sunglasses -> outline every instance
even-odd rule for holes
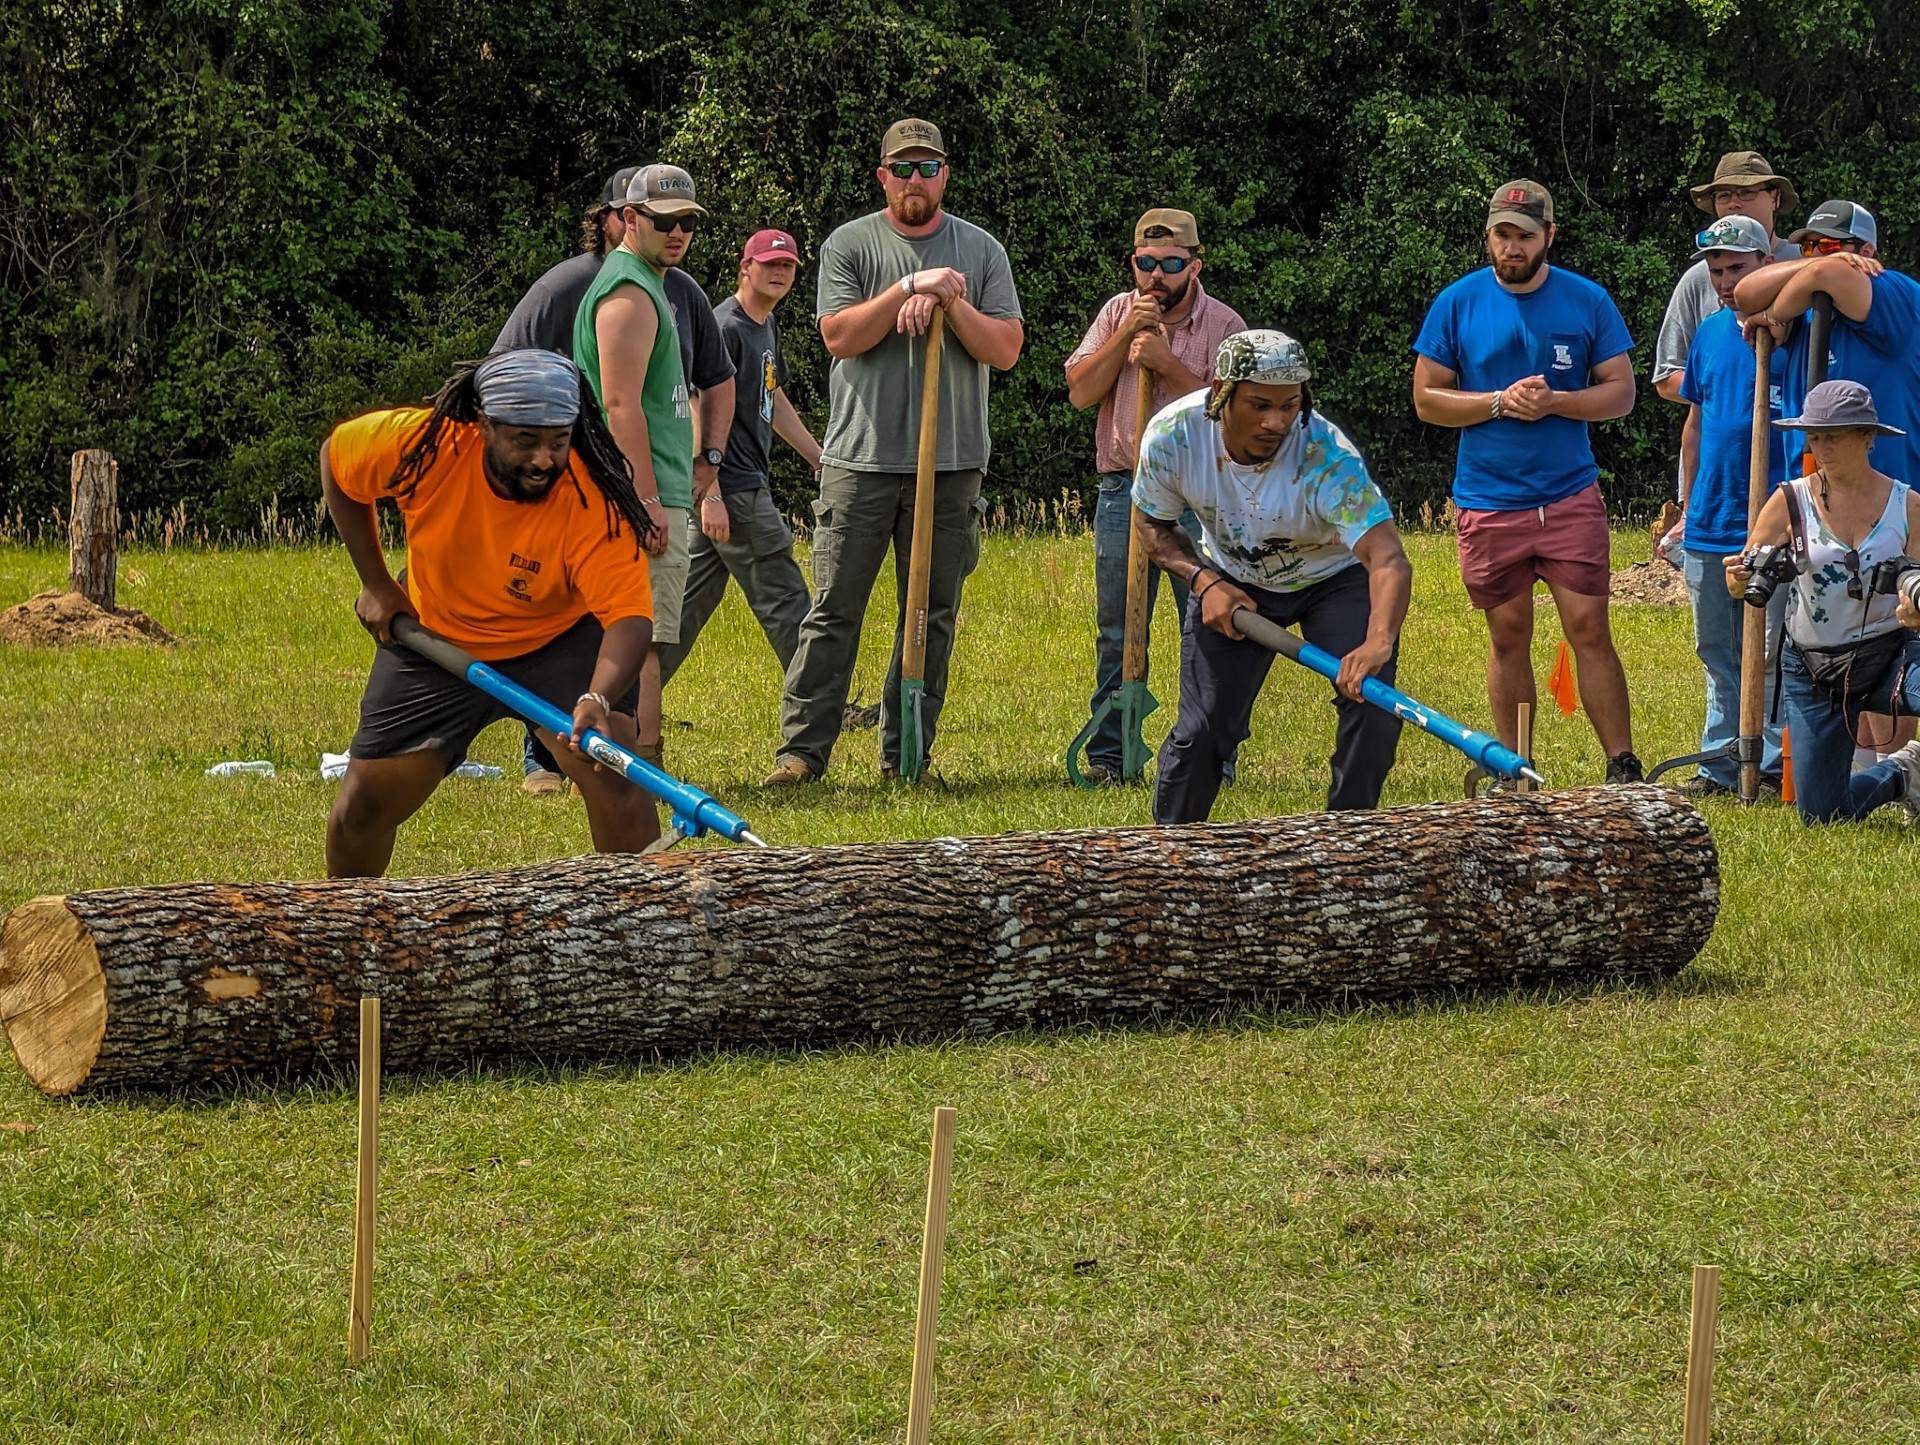
[[[1174,257],[1162,258],[1137,254],[1131,258],[1133,266],[1142,272],[1150,274],[1160,270],[1169,276],[1177,275],[1186,269],[1191,258],[1183,257]]]
[[[1729,227],[1723,228],[1717,225],[1698,232],[1695,238],[1695,247],[1711,249],[1732,249],[1747,250],[1747,245],[1736,228]]]
[[[1867,588],[1861,572],[1861,560],[1857,549],[1850,547],[1841,559],[1843,569],[1847,575],[1846,595],[1850,600],[1861,601],[1867,598]]]
[[[1803,258],[1819,254],[1834,254],[1859,245],[1859,241],[1849,238],[1809,237],[1801,241],[1800,247]]]
[[[642,209],[637,212],[645,218],[656,231],[662,234],[670,234],[676,231],[682,231],[690,236],[696,232],[698,225],[698,218],[690,214],[671,217],[663,217]]]
[[[911,178],[916,172],[925,179],[932,179],[938,176],[945,167],[945,161],[938,159],[926,159],[917,161],[897,161],[886,163],[886,168],[894,178],[905,181]]]

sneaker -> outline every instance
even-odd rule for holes
[[[1630,751],[1626,751],[1609,759],[1604,782],[1608,785],[1636,784],[1644,781],[1643,765],[1636,755]]]
[[[763,779],[761,787],[771,789],[787,788],[818,781],[820,775],[815,773],[799,758],[782,758],[773,771]]]
[[[1697,774],[1678,786],[1675,790],[1688,797],[1694,799],[1737,795],[1738,789],[1728,786],[1705,774]],[[1614,781],[1610,775],[1608,782]]]
[[[1914,739],[1888,755],[1889,760],[1897,762],[1905,776],[1906,788],[1903,800],[1910,821],[1920,820],[1920,739]]]
[[[560,773],[541,769],[537,769],[525,775],[522,786],[523,792],[531,796],[557,796],[566,794],[569,784],[568,779]]]

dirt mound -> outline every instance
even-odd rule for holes
[[[1668,562],[1657,560],[1635,564],[1611,575],[1611,598],[1614,603],[1687,606],[1690,600],[1683,574]]]
[[[110,644],[170,644],[179,640],[156,621],[136,609],[116,608],[109,612],[77,592],[45,592],[0,613],[0,641],[18,645],[51,647]]]

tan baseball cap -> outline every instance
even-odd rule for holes
[[[1689,189],[1697,208],[1712,215],[1716,210],[1712,193],[1722,188],[1771,187],[1778,193],[1780,211],[1796,210],[1800,199],[1791,183],[1783,176],[1776,174],[1764,156],[1755,150],[1726,153],[1721,157],[1710,182]]]
[[[1531,234],[1537,234],[1553,223],[1552,197],[1546,188],[1533,180],[1522,178],[1505,183],[1495,190],[1490,200],[1486,230],[1504,223],[1516,225]]]
[[[907,118],[894,122],[883,135],[881,154],[882,160],[907,150],[918,149],[927,150],[942,157],[947,154],[941,131],[934,123],[918,118]]]
[[[689,173],[681,168],[664,164],[651,164],[640,168],[629,178],[624,205],[641,208],[664,215],[694,214],[704,216],[709,213],[696,202],[694,183]]]
[[[1136,223],[1133,242],[1136,247],[1151,244],[1172,245],[1193,248],[1200,244],[1195,218],[1189,211],[1172,208],[1154,208],[1144,213]]]

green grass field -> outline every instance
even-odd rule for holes
[[[960,1111],[934,1434],[941,1441],[1617,1441],[1679,1438],[1690,1266],[1723,1265],[1717,1438],[1743,1442],[1920,1440],[1920,1010],[1912,833],[1888,812],[1861,826],[1806,831],[1786,809],[1709,807],[1726,881],[1716,936],[1671,987],[1459,1000],[1350,1012],[1247,1015],[1193,1026],[617,1067],[388,1080],[374,1359],[350,1368],[345,1353],[355,1107],[349,1081],[169,1099],[50,1103],[0,1063],[0,1434],[25,1441],[825,1441],[898,1439],[904,1429],[929,1113],[939,1103]],[[0,651],[0,907],[40,894],[122,884],[318,875],[332,790],[316,767],[350,737],[370,645],[351,617],[351,568],[336,548],[127,553],[120,598],[184,635],[173,650]],[[1093,642],[1090,538],[995,535],[968,592],[937,764],[946,788],[883,786],[872,731],[847,737],[826,785],[769,801],[751,787],[772,762],[779,675],[736,594],[668,695],[670,767],[722,795],[774,842],[806,843],[1149,821],[1144,791],[1066,789],[1060,755],[1083,719]],[[441,874],[584,851],[579,804],[518,794],[516,734],[500,726],[475,747],[508,781],[450,781],[402,835],[394,871]],[[1221,818],[1301,812],[1320,806],[1333,724],[1323,682],[1278,663]],[[1450,541],[1421,535],[1401,685],[1435,706],[1484,727],[1483,632],[1458,583]],[[1691,748],[1701,692],[1683,611],[1639,606],[1616,612],[1646,760]],[[1455,797],[1464,761],[1409,731],[1387,802]],[[1554,783],[1596,782],[1602,765],[1587,723],[1547,711],[1536,751]],[[64,554],[0,548],[0,604],[65,583]],[[1173,711],[1176,639],[1163,618],[1155,650],[1159,737]],[[204,778],[219,759],[267,757],[276,780]],[[875,628],[856,685],[877,696],[886,640]],[[1558,634],[1547,610],[1536,645],[1543,678]]]

